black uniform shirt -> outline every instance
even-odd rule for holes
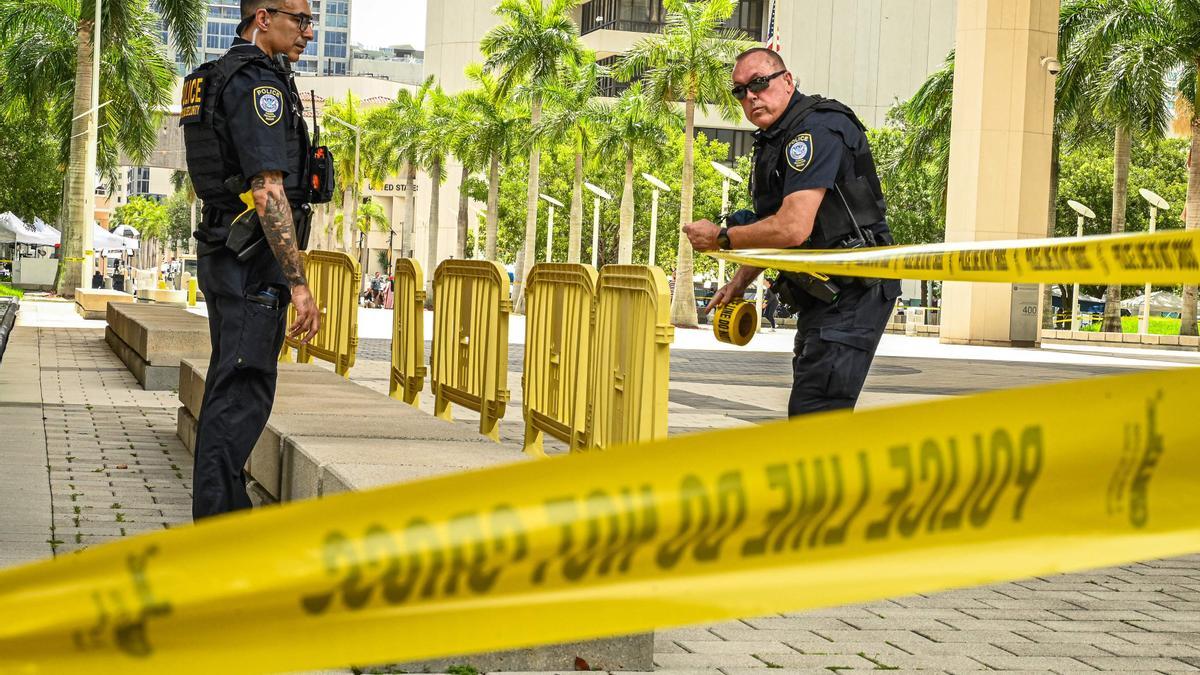
[[[276,171],[284,174],[286,191],[294,204],[303,197],[304,162],[308,149],[307,132],[302,115],[302,104],[294,86],[277,70],[257,62],[240,69],[226,86],[221,103],[227,124],[228,134],[247,187],[251,178],[264,172]],[[258,49],[254,44],[236,37],[230,49]]]

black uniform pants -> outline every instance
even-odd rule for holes
[[[869,288],[858,287],[844,293],[836,304],[830,305],[814,300],[809,308],[801,310],[798,315],[793,364],[793,384],[789,401],[789,417],[824,411],[852,408],[856,405],[877,348],[899,293],[899,282],[883,281]]]
[[[284,336],[287,305],[290,299],[280,266],[268,246],[260,246],[259,251],[245,263],[239,262],[230,250],[222,249],[198,260],[198,282],[207,302],[212,349],[197,433],[193,477],[193,520],[251,507],[243,468],[269,417],[276,389],[277,360]],[[279,294],[278,309],[248,299],[274,288]]]

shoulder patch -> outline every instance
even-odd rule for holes
[[[796,171],[802,173],[809,167],[812,161],[813,153],[813,142],[812,135],[808,133],[804,133],[795,137],[788,145],[786,149],[788,164]]]
[[[283,93],[275,86],[258,86],[253,91],[253,95],[255,110],[260,119],[268,126],[273,126],[282,118],[283,100]]]

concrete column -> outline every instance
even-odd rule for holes
[[[946,240],[960,242],[1044,237],[1048,203],[1054,109],[1054,79],[1042,59],[1056,57],[1060,0],[960,0],[958,5],[956,63]],[[1028,345],[1037,341],[1037,286],[949,282],[943,288],[942,342],[957,344]]]

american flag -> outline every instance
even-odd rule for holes
[[[772,0],[770,8],[770,13],[766,40],[765,43],[766,48],[776,52],[782,52],[781,38],[777,31],[776,20],[776,1]]]

